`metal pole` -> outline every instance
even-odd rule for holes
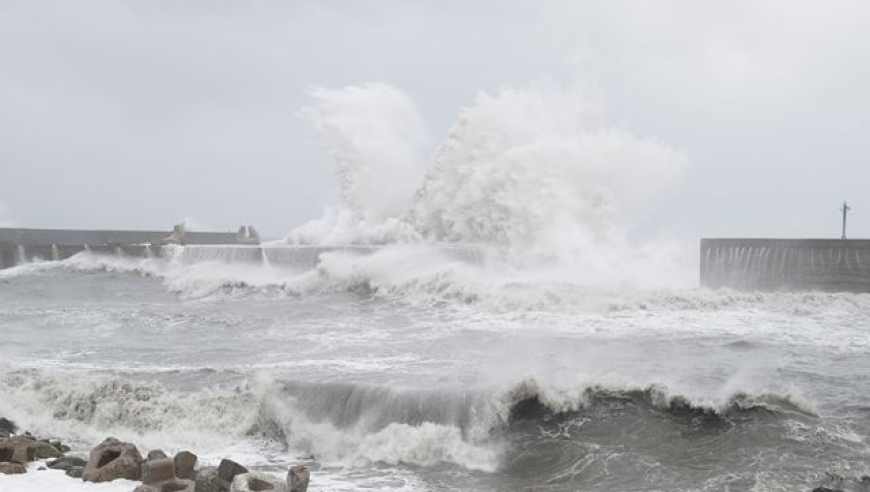
[[[845,240],[846,238],[846,234],[847,214],[850,209],[851,209],[844,200],[843,207],[841,208],[843,216],[842,221],[842,239]]]

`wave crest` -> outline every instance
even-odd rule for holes
[[[743,419],[767,416],[776,418],[799,417],[817,417],[816,411],[807,403],[800,398],[789,394],[736,392],[718,401],[707,398],[696,398],[674,393],[665,386],[654,384],[643,387],[592,385],[557,394],[543,388],[534,380],[528,380],[520,383],[504,394],[503,398],[508,410],[508,421],[539,420],[555,418],[574,418],[588,409],[627,406],[650,410],[676,418],[687,417],[697,417],[720,421],[737,422]]]

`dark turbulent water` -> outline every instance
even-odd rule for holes
[[[745,294],[698,291],[607,291],[540,282],[460,282],[474,275],[396,280],[350,277],[337,280],[328,272],[282,271],[261,266],[208,264],[178,266],[158,262],[81,257],[60,265],[32,265],[0,273],[0,412],[40,435],[58,435],[84,451],[110,433],[146,448],[193,449],[208,463],[229,455],[268,472],[302,460],[314,468],[312,490],[612,491],[616,490],[719,491],[809,490],[832,474],[856,478],[870,471],[870,296],[844,294]]]

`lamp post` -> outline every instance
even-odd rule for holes
[[[846,231],[847,217],[847,213],[852,209],[846,204],[848,203],[844,201],[842,208],[840,209],[842,212],[842,239],[845,240],[846,238]]]

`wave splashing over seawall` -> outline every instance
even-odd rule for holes
[[[562,278],[588,285],[660,284],[666,278],[680,283],[688,279],[681,248],[672,244],[632,243],[626,230],[643,223],[659,198],[678,189],[687,160],[683,153],[653,139],[640,138],[606,124],[598,106],[589,102],[580,89],[538,83],[525,88],[505,88],[492,95],[482,91],[471,105],[462,109],[447,137],[434,151],[434,158],[427,161],[421,119],[412,99],[397,89],[380,84],[334,90],[316,89],[311,93],[317,104],[301,112],[321,134],[337,163],[343,201],[321,219],[299,226],[285,240],[292,244],[447,244],[479,247],[503,267],[519,267],[533,275]]]

